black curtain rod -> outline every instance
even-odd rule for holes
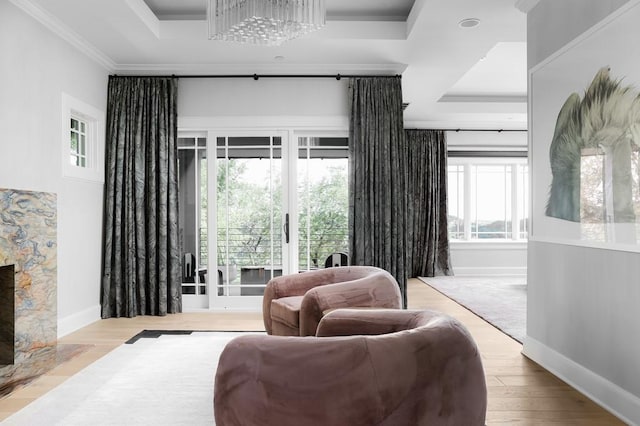
[[[261,78],[333,78],[337,80],[344,78],[378,77],[402,77],[398,74],[392,75],[360,75],[324,74],[264,74],[228,75],[169,75],[123,75],[113,74],[114,77],[148,78],[171,78],[190,79],[195,78],[199,79],[220,78],[251,78],[258,81]]]
[[[432,129],[416,128],[404,129],[407,130],[434,130],[439,131],[462,132],[499,132],[497,133],[506,132],[527,132],[527,129],[475,129],[453,128]]]

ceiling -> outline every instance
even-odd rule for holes
[[[178,74],[402,74],[404,102],[409,104],[405,111],[405,121],[409,126],[439,128],[526,129],[526,15],[515,6],[523,0],[327,0],[327,25],[319,31],[276,47],[242,45],[230,42],[208,40],[205,0],[11,0],[116,73]],[[481,24],[472,28],[459,27],[459,22],[467,18],[478,18]]]

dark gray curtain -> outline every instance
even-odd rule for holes
[[[349,146],[350,165],[349,172],[349,199],[350,255],[352,264],[377,266],[390,272],[398,281],[403,298],[403,303],[406,308],[407,260],[407,193],[406,189],[408,178],[407,169],[403,164],[404,137],[401,78],[397,77],[364,77],[351,79],[349,91],[351,107]]]
[[[107,114],[104,231],[104,254],[102,286],[102,317],[132,317],[138,315],[164,315],[181,311],[181,291],[178,222],[177,142],[177,80],[173,78],[141,78],[112,76],[109,80]]]
[[[409,217],[409,225],[407,229],[409,246],[408,251],[410,259],[408,275],[412,277],[425,276],[452,275],[449,252],[447,206],[447,145],[444,131],[426,130],[406,130],[406,148],[404,152],[409,173],[409,189],[408,193]]]

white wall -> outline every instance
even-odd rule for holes
[[[527,336],[523,353],[608,408],[628,423],[640,424],[640,320],[637,313],[640,302],[640,253],[567,245],[533,238],[529,240]],[[530,69],[561,47],[623,5],[627,1],[577,0],[543,0],[529,13],[528,24]],[[531,164],[534,180],[537,172],[543,172],[546,164],[537,164],[535,155]],[[530,143],[533,150],[544,142],[533,131]],[[533,90],[544,90],[545,86],[541,83]],[[627,49],[627,46],[614,46],[610,49]],[[602,63],[607,64],[607,57],[602,57]],[[534,216],[533,227],[535,236],[536,223]],[[536,121],[536,116],[530,116],[530,120]],[[624,33],[625,28],[615,28]]]
[[[179,127],[184,128],[194,122],[205,123],[218,127],[239,127],[243,128],[258,127],[278,123],[282,126],[298,123],[331,123],[348,131],[348,109],[347,80],[338,81],[332,78],[298,79],[262,78],[256,81],[249,78],[222,79],[180,79],[179,84],[178,109],[179,119]]]
[[[64,334],[99,318],[103,185],[62,177],[61,156],[61,117],[62,92],[66,93],[102,111],[106,111],[107,70],[93,62],[9,2],[4,0],[0,4],[0,134],[2,138],[0,142],[0,187],[58,193],[58,335]]]

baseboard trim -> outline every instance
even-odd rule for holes
[[[457,276],[527,276],[527,267],[453,267],[454,275]]]
[[[526,336],[524,343],[522,353],[597,403],[628,424],[640,424],[640,399],[617,385],[598,375],[533,338]]]
[[[97,305],[63,318],[59,318],[57,324],[58,328],[57,337],[60,338],[88,325],[101,319],[101,309],[100,305]]]

